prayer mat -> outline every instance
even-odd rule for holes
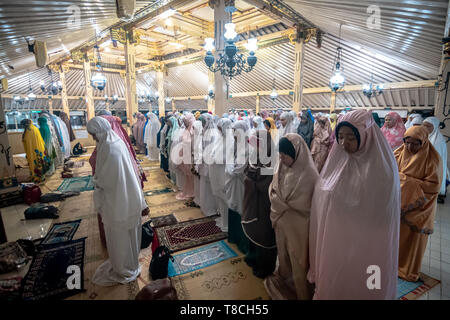
[[[162,227],[164,226],[173,225],[177,223],[177,221],[174,215],[172,214],[169,215],[156,217],[155,218],[151,218],[151,226],[154,228]]]
[[[160,245],[165,245],[170,251],[174,252],[205,244],[224,239],[228,237],[227,233],[222,231],[219,227],[217,227],[214,219],[207,217],[204,218],[182,222],[174,225],[157,228],[156,231]]]
[[[66,242],[46,245],[37,253],[24,280],[23,299],[28,300],[59,299],[65,298],[79,293],[84,291],[84,266],[85,238],[78,239]],[[79,275],[79,289],[75,288],[71,289],[68,288],[67,282],[72,283],[68,277]],[[69,266],[77,266],[78,270],[67,273]]]
[[[178,202],[178,200],[176,200],[176,193],[174,192],[169,192],[167,193],[160,194],[158,195],[148,196],[146,197],[147,203],[151,206],[157,206],[162,204],[169,203]]]
[[[241,255],[235,258],[229,259],[202,269],[189,273],[171,278],[173,284],[177,292],[179,300],[268,300],[270,299],[266,291],[262,280],[254,276],[252,269],[248,267],[244,260],[244,256]],[[235,248],[234,244],[229,246]]]
[[[397,299],[402,300],[415,300],[427,292],[440,283],[440,281],[424,274],[420,272],[420,280],[416,282],[409,282],[405,280],[398,278],[397,295]]]
[[[64,179],[62,183],[58,188],[57,190],[60,191],[76,191],[81,192],[85,191],[94,190],[94,184],[93,186],[92,176],[88,175],[90,176],[80,177],[76,177],[72,178]]]
[[[174,192],[172,188],[170,187],[165,187],[167,188],[157,190],[159,189],[144,192],[145,196],[150,196],[162,194],[172,192]]]
[[[44,245],[62,242],[68,241],[72,240],[72,239],[78,228],[82,219],[60,223],[53,224],[51,228],[45,237],[40,244]]]
[[[194,249],[194,250],[178,254],[173,256],[174,262],[169,259],[168,274],[169,278],[187,273],[213,265],[230,258],[238,256],[223,240],[203,247]]]

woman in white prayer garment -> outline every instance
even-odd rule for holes
[[[203,162],[198,165],[198,172],[200,176],[200,210],[207,216],[212,216],[217,214],[217,203],[212,191],[211,183],[209,176],[209,167],[213,162],[212,152],[219,134],[212,115],[208,113],[204,113],[199,118],[202,123],[203,129],[202,144]]]
[[[209,166],[209,176],[211,183],[212,192],[216,199],[217,206],[220,217],[216,220],[218,225],[224,232],[228,232],[228,210],[225,186],[225,168],[227,159],[227,155],[231,156],[231,150],[229,150],[233,145],[232,140],[233,138],[231,129],[232,121],[226,118],[221,118],[218,122],[217,127],[221,134],[217,136],[217,139],[214,144],[213,155],[216,162]]]
[[[150,160],[155,161],[159,161],[159,150],[157,146],[157,135],[161,127],[161,123],[159,121],[157,117],[153,112],[150,112],[146,115],[149,120],[144,133],[144,142],[146,145],[148,155],[147,156]]]
[[[96,171],[93,179],[95,188],[94,193],[94,202],[95,210],[100,213],[104,225],[109,258],[98,267],[92,279],[92,283],[103,286],[111,286],[117,284],[124,284],[135,280],[139,275],[141,271],[138,258],[141,244],[141,213],[147,207],[138,176],[133,168],[132,159],[124,142],[112,129],[110,124],[106,119],[96,116],[87,123],[87,130],[93,137],[97,144]]]

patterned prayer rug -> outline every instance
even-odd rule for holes
[[[37,253],[24,280],[23,299],[28,300],[57,299],[65,298],[79,293],[84,291],[84,266],[85,238],[78,239],[66,242],[46,245]],[[67,284],[69,277],[79,274],[79,289],[69,289]],[[69,266],[77,266],[79,270],[73,271],[67,273]]]
[[[154,228],[162,227],[164,226],[173,225],[177,223],[177,220],[173,214],[168,215],[152,218],[151,219],[151,226]]]
[[[62,183],[58,188],[57,190],[60,191],[76,191],[81,192],[85,191],[94,190],[94,184],[93,186],[92,176],[87,176],[83,177],[77,177],[64,179]]]
[[[244,256],[240,255],[238,257],[226,260],[202,269],[178,276],[172,278],[172,282],[177,292],[179,300],[268,300],[270,299],[266,291],[262,280],[254,276],[251,268],[247,266],[244,260]],[[229,246],[235,248],[234,244]]]
[[[440,281],[424,274],[420,272],[420,278],[424,281],[410,282],[406,281],[402,279],[398,278],[397,295],[397,299],[402,300],[415,300],[427,292],[440,283]]]
[[[177,276],[207,267],[233,257],[238,256],[223,240],[212,244],[173,256],[174,262],[169,259],[168,276],[171,277]]]
[[[204,218],[182,222],[174,225],[157,228],[156,231],[160,245],[164,245],[169,248],[173,252],[178,251],[205,244],[224,239],[228,236],[226,232],[222,232],[220,228],[216,226],[216,223],[214,219],[207,217]]]
[[[77,219],[79,220],[65,222],[61,223],[55,223],[48,232],[47,234],[40,244],[43,245],[56,243],[68,241],[72,240],[72,239],[78,228],[82,219]]]

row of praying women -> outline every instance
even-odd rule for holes
[[[64,160],[70,157],[72,151],[71,142],[75,140],[75,136],[69,119],[66,113],[60,112],[59,117],[52,114],[46,111],[42,111],[38,120],[39,130],[30,119],[24,119],[21,124],[24,128],[22,139],[31,175],[32,181],[37,182],[43,181],[45,177],[54,173],[56,168],[64,164]]]
[[[361,109],[328,119],[324,116],[312,117],[309,111],[301,114],[296,128],[292,113],[281,113],[278,129],[275,119],[265,114],[260,119],[239,114],[227,114],[220,118],[207,113],[195,115],[174,113],[165,118],[166,129],[161,131],[160,150],[168,159],[170,172],[180,190],[179,199],[188,199],[192,194],[192,179],[194,187],[194,201],[206,216],[215,216],[218,226],[229,232],[229,242],[235,243],[246,256],[245,260],[256,276],[264,278],[267,291],[273,299],[396,299],[397,276],[409,281],[418,281],[424,251],[429,237],[432,232],[438,194],[442,184],[443,161],[430,140],[438,141],[438,121],[432,118],[426,120],[434,126],[432,131],[421,125],[414,125],[406,131],[400,129],[398,115],[390,112],[382,130],[372,113]],[[313,128],[313,135],[304,128]],[[279,150],[279,157],[270,157]],[[278,140],[271,134],[276,130]],[[185,150],[192,150],[187,156]]]

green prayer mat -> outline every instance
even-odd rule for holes
[[[58,188],[57,190],[62,192],[69,191],[74,191],[81,192],[85,191],[94,190],[94,184],[93,186],[92,176],[88,175],[90,176],[79,177],[69,178],[64,179],[62,183]]]

